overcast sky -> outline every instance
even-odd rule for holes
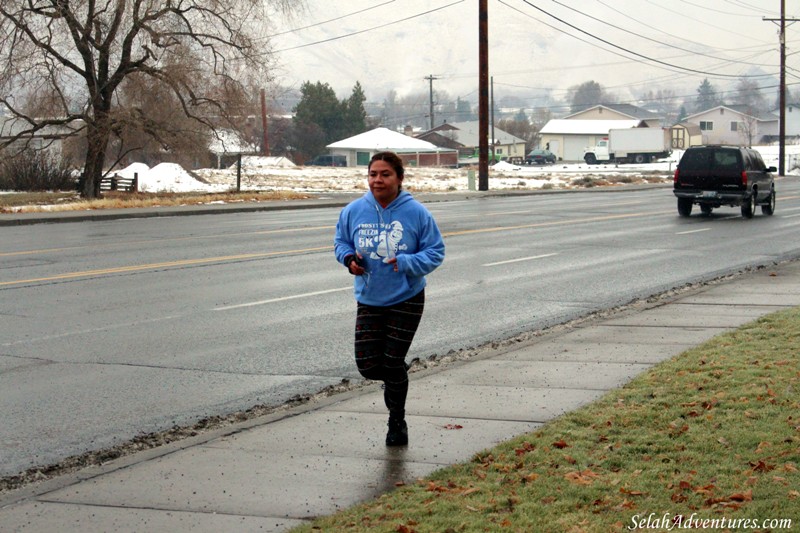
[[[763,19],[780,17],[780,0],[488,0],[489,62],[496,100],[506,94],[525,95],[547,88],[555,98],[563,98],[569,87],[594,79],[625,102],[647,89],[670,88],[680,94],[692,95],[705,77],[720,91],[733,87],[739,76],[751,76],[774,99],[779,70],[779,24]],[[308,11],[274,30],[273,44],[279,64],[278,80],[282,85],[298,88],[305,81],[329,83],[341,99],[347,97],[357,80],[364,88],[369,101],[381,102],[392,88],[402,95],[429,91],[428,76],[435,76],[434,87],[452,97],[478,101],[478,0],[307,0]],[[800,93],[800,23],[787,24],[787,85]],[[787,1],[787,19],[800,15],[796,2]]]

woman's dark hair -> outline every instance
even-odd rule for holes
[[[400,181],[402,182],[404,175],[404,170],[403,161],[396,153],[389,151],[384,151],[373,154],[368,166],[368,172],[371,167],[373,162],[378,160],[383,161],[390,165],[396,173]]]

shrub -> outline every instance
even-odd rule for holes
[[[76,182],[71,170],[60,156],[42,151],[26,150],[9,157],[0,160],[0,189],[8,190],[25,191],[74,190],[76,186]]]

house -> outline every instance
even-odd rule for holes
[[[663,123],[664,117],[642,108],[631,104],[599,104],[572,114],[562,118],[569,120],[635,120],[642,121],[648,127],[662,127]]]
[[[367,166],[372,156],[376,153],[382,151],[392,151],[398,154],[407,166],[431,166],[456,167],[458,162],[458,151],[451,149],[438,147],[432,143],[406,135],[386,128],[380,127],[340,141],[326,145],[332,155],[341,155],[346,157],[348,166]]]
[[[457,149],[463,157],[471,157],[478,148],[480,143],[479,129],[480,125],[479,121],[470,121],[455,123],[445,123],[419,135],[417,137],[434,143],[438,140],[449,146]],[[526,141],[489,124],[489,152],[493,150],[496,157],[500,159],[507,158],[524,158],[526,154]]]
[[[708,110],[691,115],[685,118],[685,122],[698,125],[703,135],[703,144],[720,144],[750,146],[760,143],[766,137],[777,135],[779,126],[779,117],[771,113],[762,114],[753,112],[748,106],[734,105],[720,105]]]
[[[787,103],[785,113],[785,135],[786,139],[800,139],[800,103]],[[775,142],[779,140],[779,123],[774,134],[769,134],[761,140],[768,142]],[[778,117],[780,113],[780,109],[776,109],[771,113]]]
[[[545,124],[540,131],[540,146],[553,152],[560,160],[569,161],[579,161],[583,160],[584,149],[595,145],[598,141],[607,136],[610,129],[621,128],[646,127],[646,123],[639,119],[611,119],[607,120],[593,119],[566,119],[552,119]]]

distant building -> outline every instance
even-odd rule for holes
[[[569,161],[582,161],[585,148],[595,145],[598,141],[607,136],[610,129],[619,128],[629,128],[646,126],[643,120],[635,119],[611,119],[607,120],[591,119],[566,119],[554,119],[547,122],[540,131],[540,146],[553,152],[560,160]]]
[[[686,117],[684,122],[698,125],[703,135],[703,144],[721,144],[747,146],[761,143],[766,138],[778,135],[779,117],[771,113],[762,114],[753,112],[749,107],[737,105],[721,105]]]
[[[567,120],[635,120],[642,121],[648,127],[662,127],[664,116],[652,112],[637,106],[630,104],[599,104],[572,114],[562,117]]]
[[[480,123],[476,121],[454,123],[446,123],[418,135],[417,138],[425,140],[437,145],[459,150],[462,156],[471,156],[479,146],[480,142],[479,129]],[[526,154],[525,147],[525,140],[515,136],[496,127],[489,126],[489,148],[490,154],[493,148],[495,156],[499,158],[524,158]]]
[[[341,155],[347,157],[347,166],[367,166],[372,156],[376,153],[382,151],[392,151],[398,154],[409,167],[420,166],[431,166],[454,167],[458,164],[458,151],[439,147],[429,142],[402,134],[387,128],[377,128],[361,134],[326,145],[332,155]]]

